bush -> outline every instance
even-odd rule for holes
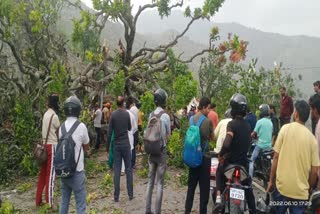
[[[167,146],[169,154],[168,164],[172,166],[174,166],[180,168],[184,167],[183,158],[183,142],[180,135],[180,132],[176,130],[174,130],[170,138]]]
[[[139,169],[137,172],[138,177],[141,178],[145,178],[143,179],[148,178],[148,174],[149,172],[148,168],[141,168],[143,169]]]
[[[0,208],[0,214],[9,214],[20,213],[14,208],[13,204],[6,199],[2,204]]]

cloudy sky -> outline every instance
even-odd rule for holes
[[[263,31],[283,34],[288,35],[307,35],[320,37],[320,0],[308,0],[304,1],[298,0],[225,0],[224,4],[216,15],[212,20],[219,22],[236,22],[246,26],[255,28]],[[200,6],[203,0],[185,0],[186,4],[192,7]],[[145,3],[149,3],[151,0],[131,0],[136,7]],[[82,0],[90,7],[91,0]],[[175,0],[171,1],[175,3]]]

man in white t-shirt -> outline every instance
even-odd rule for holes
[[[134,124],[132,124],[132,131],[134,139],[134,143],[133,146],[134,146],[132,150],[132,168],[135,168],[136,158],[136,147],[138,143],[139,134],[138,129],[138,125],[139,109],[136,107],[134,98],[130,96],[131,97],[128,97],[126,104],[127,109],[131,112],[134,117],[133,118]]]
[[[80,123],[73,133],[72,136],[73,140],[75,143],[75,160],[77,163],[76,172],[72,177],[66,178],[61,178],[61,182],[60,186],[61,190],[61,198],[60,203],[59,214],[67,214],[68,212],[71,193],[74,192],[76,202],[76,206],[77,214],[86,214],[86,192],[84,164],[84,152],[87,152],[89,149],[89,139],[88,132],[87,128],[84,123]],[[68,133],[69,129],[70,130],[73,125],[78,119],[81,109],[81,104],[79,99],[75,96],[70,96],[66,101],[64,107],[65,114],[67,118],[63,125]],[[59,133],[59,139],[61,136],[61,127]]]
[[[100,146],[101,142],[101,127],[102,111],[100,109],[98,102],[95,106],[94,119],[94,125],[96,133],[96,140],[95,149],[98,150]]]

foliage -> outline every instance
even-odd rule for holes
[[[188,179],[189,169],[186,167],[182,173],[183,174],[180,174],[178,178],[179,178],[179,184],[182,186],[187,186],[188,184]]]
[[[125,75],[123,71],[120,71],[114,76],[114,80],[108,85],[107,89],[108,93],[113,95],[116,96],[122,96],[124,95],[125,85]]]
[[[86,198],[86,201],[88,205],[92,200],[96,200],[98,196],[96,192],[92,192],[94,193],[89,193]]]
[[[17,187],[17,189],[19,193],[23,193],[30,189],[32,186],[33,185],[29,182],[25,183],[23,183],[23,184]]]
[[[188,75],[181,76],[183,75],[178,76],[176,80],[173,85],[174,93],[174,101],[175,99],[174,105],[174,109],[178,110],[189,104],[190,100],[197,96],[197,83],[193,78],[191,72],[190,74],[190,71]]]
[[[182,138],[179,131],[174,130],[170,138],[167,146],[170,158],[169,157],[168,164],[176,167],[180,167],[180,168],[184,167],[183,159],[182,155],[183,151],[183,143]]]
[[[138,177],[146,179],[144,178],[148,178],[148,174],[149,172],[148,168],[142,168],[138,170],[137,173]]]
[[[281,72],[281,67],[271,70],[267,70],[263,68],[258,69],[256,68],[257,60],[253,60],[248,67],[242,66],[235,64],[226,64],[222,66],[219,63],[219,59],[215,56],[211,55],[206,59],[203,58],[199,73],[200,79],[200,90],[203,96],[207,96],[211,98],[213,102],[217,105],[217,110],[220,116],[229,108],[229,100],[235,92],[243,93],[247,98],[248,103],[254,113],[262,103],[273,104],[279,107],[280,95],[279,90],[281,86],[285,85],[287,87],[289,94],[293,96],[299,92],[294,86],[295,79],[292,78],[290,74]]]
[[[140,109],[144,114],[143,122],[144,121],[143,127],[147,126],[146,125],[145,123],[147,122],[150,114],[155,108],[153,92],[152,94],[150,91],[146,91],[141,98],[141,102],[142,104]]]
[[[12,203],[10,202],[6,199],[7,200],[4,200],[0,208],[0,214],[17,214],[21,212],[18,212],[17,209],[16,211]]]
[[[104,176],[102,181],[100,185],[100,189],[102,189],[106,195],[109,195],[113,187],[113,180],[110,174],[108,173],[107,172]]]
[[[88,177],[95,177],[98,173],[103,172],[107,171],[106,170],[106,166],[104,164],[98,163],[94,160],[92,159],[87,159],[86,157],[85,162],[85,170]]]
[[[50,211],[50,206],[47,202],[46,204],[42,205],[39,209],[38,213],[41,214],[47,214],[48,212],[49,209]]]

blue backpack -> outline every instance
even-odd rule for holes
[[[56,148],[56,153],[54,159],[54,166],[57,177],[64,178],[68,178],[74,175],[76,168],[78,164],[81,152],[81,146],[80,149],[79,154],[77,158],[77,163],[75,160],[75,147],[76,143],[74,141],[72,137],[72,135],[77,128],[80,123],[77,119],[76,121],[72,126],[68,132],[66,130],[65,123],[61,126],[61,130],[62,134],[59,140],[58,144]]]
[[[193,115],[190,119],[190,126],[187,131],[186,134],[184,143],[183,160],[185,164],[191,168],[199,167],[202,163],[203,154],[207,147],[208,143],[207,141],[204,148],[202,151],[201,142],[200,127],[202,123],[205,119],[206,117],[202,114],[198,120],[196,126],[194,123],[194,117]]]

